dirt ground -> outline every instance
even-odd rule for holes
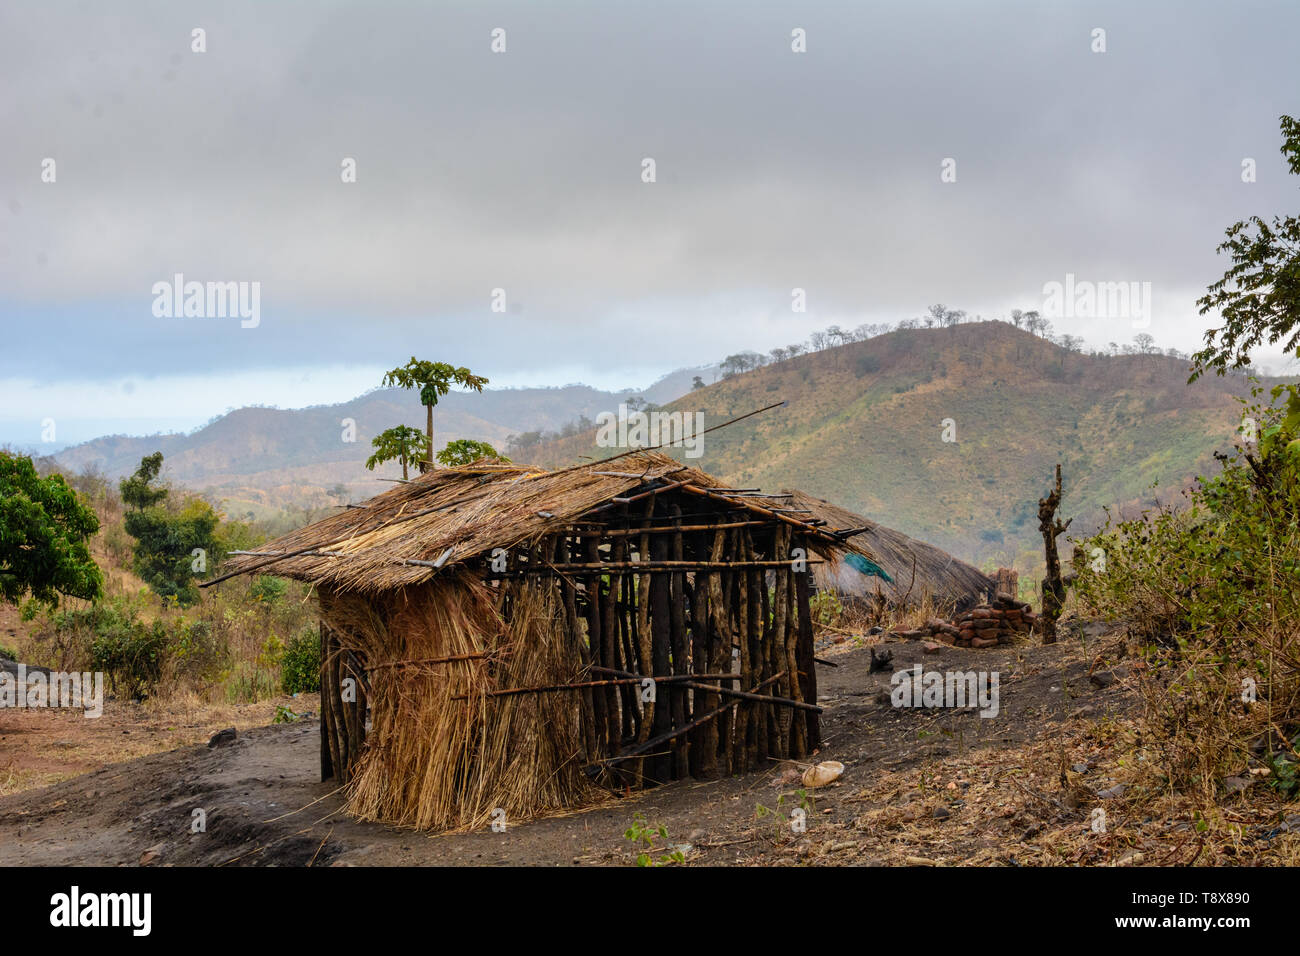
[[[318,781],[319,739],[315,720],[241,730],[235,743],[214,749],[201,744],[115,763],[62,782],[0,798],[0,865],[632,865],[638,852],[624,834],[639,812],[648,826],[666,828],[667,838],[655,838],[653,860],[677,848],[685,865],[964,865],[1264,863],[1300,861],[1300,819],[1259,795],[1226,809],[1206,812],[1215,828],[1230,827],[1236,838],[1207,848],[1200,810],[1173,801],[1152,813],[1153,797],[1136,804],[1115,746],[1136,702],[1124,670],[1094,667],[1096,649],[1074,641],[1050,647],[929,650],[919,642],[886,642],[894,660],[884,670],[870,674],[870,649],[846,644],[821,653],[837,666],[819,665],[824,745],[816,760],[839,760],[847,767],[838,782],[799,795],[798,768],[783,763],[763,773],[708,782],[685,781],[609,800],[597,807],[481,832],[434,835],[356,822],[341,814],[341,795]],[[895,709],[887,697],[893,671],[920,663],[928,671],[999,671],[1001,713],[986,720],[974,710]],[[81,717],[28,712],[23,719],[49,725],[16,730],[58,742],[60,722]],[[0,754],[16,732],[0,715]],[[790,814],[802,803],[807,830],[797,833]],[[204,811],[206,829],[194,833],[195,810]],[[1098,807],[1110,825],[1095,830]]]

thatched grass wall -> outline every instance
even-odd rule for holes
[[[348,810],[358,818],[427,829],[479,828],[488,824],[499,807],[510,821],[591,802],[601,793],[583,773],[582,723],[572,696],[559,693],[488,696],[504,688],[576,682],[582,667],[575,648],[568,644],[553,588],[519,587],[513,597],[509,621],[502,619],[499,594],[476,576],[463,570],[376,600],[348,593],[322,592],[321,613],[342,644],[364,660],[370,681],[371,725],[349,789]]]

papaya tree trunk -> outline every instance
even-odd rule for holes
[[[426,407],[426,433],[427,443],[425,461],[420,468],[422,472],[433,469],[433,405],[429,403]]]

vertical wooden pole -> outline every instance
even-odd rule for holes
[[[653,672],[657,677],[671,674],[671,628],[670,613],[671,588],[667,574],[651,574],[650,596],[651,600],[650,620],[652,636],[652,652]],[[652,734],[657,738],[673,729],[669,685],[661,684],[656,687],[656,704],[653,715]],[[649,763],[648,774],[658,781],[671,780],[675,759],[676,741],[669,741],[670,754],[653,758]],[[664,535],[654,535],[651,544],[651,560],[658,562],[666,560],[668,548]]]
[[[711,572],[697,569],[694,576],[694,588],[692,643],[693,662],[697,673],[707,673],[709,669],[709,650],[711,586],[710,582]],[[696,755],[694,775],[702,779],[710,779],[717,776],[717,757],[718,735],[716,721],[710,719],[700,726],[692,748],[692,753]],[[716,709],[718,694],[696,691],[695,711],[706,712]]]
[[[817,682],[814,645],[814,634],[809,603],[811,590],[809,581],[810,572],[798,575],[796,581],[799,624],[799,665],[803,701],[817,704]],[[806,717],[808,753],[821,747],[819,717],[816,712],[807,712]]]
[[[803,576],[806,572],[796,572],[792,567],[786,573],[787,600],[788,608],[785,637],[786,668],[789,674],[789,697],[793,700],[802,701],[802,690],[798,659],[798,644],[799,638],[797,589],[796,578]],[[790,756],[797,759],[807,754],[807,730],[804,709],[786,708],[790,713],[791,722],[790,741]]]
[[[332,731],[329,708],[327,704],[327,696],[329,687],[326,666],[330,651],[329,627],[322,619],[319,623],[320,647],[320,660],[321,664],[318,674],[321,701],[319,722],[320,740],[320,769],[322,782],[331,779],[335,773],[331,745]]]
[[[604,651],[601,576],[597,571],[586,578],[587,613],[587,623],[589,650],[593,664],[600,666],[611,666],[604,657]],[[616,705],[610,688],[597,688],[593,698],[601,748],[606,756],[615,756],[618,751],[618,740],[611,737],[612,718],[610,714],[611,708]],[[584,539],[585,563],[593,564],[599,561],[598,539],[594,536]]]
[[[670,577],[669,611],[670,617],[671,672],[678,675],[691,673],[691,665],[687,638],[685,616],[685,572],[673,572]],[[687,689],[677,684],[672,684],[669,693],[672,728],[683,727],[689,722]],[[683,736],[674,740],[673,777],[681,780],[690,774],[689,737]],[[684,548],[681,530],[677,530],[671,535],[670,560],[683,561]],[[674,503],[669,510],[675,528],[681,528],[681,508]]]

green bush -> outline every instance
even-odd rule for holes
[[[320,637],[316,626],[310,626],[305,628],[289,641],[281,658],[281,682],[283,690],[288,694],[319,691],[320,655]]]
[[[878,358],[873,355],[865,354],[858,357],[855,363],[855,376],[860,378],[866,375],[875,373],[880,369],[881,364]]]
[[[91,643],[91,670],[105,672],[114,691],[120,690],[134,699],[143,699],[160,680],[168,641],[167,629],[162,621],[143,622],[130,615],[122,615],[113,605],[97,605],[88,612],[92,617],[91,628],[95,636]]]
[[[287,593],[287,583],[284,579],[268,575],[259,575],[250,587],[248,592],[248,596],[250,600],[272,606],[278,603]]]
[[[4,645],[0,645],[0,659],[17,660],[18,656],[16,651]]]
[[[223,635],[216,632],[211,622],[201,619],[196,620],[180,619],[175,625],[168,649],[172,671],[178,681],[199,685],[205,685],[218,682],[231,663],[231,653],[228,641]]]
[[[1293,391],[1286,409],[1249,405],[1246,416],[1259,423],[1258,442],[1246,441],[1230,454],[1217,454],[1223,471],[1189,491],[1185,508],[1166,507],[1117,524],[1109,520],[1099,534],[1077,543],[1074,558],[1074,599],[1081,614],[1123,622],[1146,666],[1142,683],[1151,739],[1167,781],[1212,792],[1224,777],[1260,761],[1281,790],[1294,776],[1296,746],[1300,746],[1300,676],[1294,666],[1300,622],[1300,398]]]

